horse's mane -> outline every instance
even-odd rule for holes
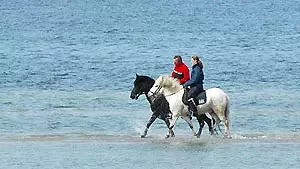
[[[184,87],[182,85],[181,86],[177,79],[175,79],[169,76],[161,76],[156,80],[158,80],[160,85],[165,88],[166,88],[170,91],[172,91],[170,92],[178,90]]]

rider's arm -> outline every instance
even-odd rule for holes
[[[171,73],[171,77],[174,78],[175,76],[175,72],[173,70]]]
[[[194,70],[190,80],[184,84],[184,86],[185,88],[189,86],[193,86],[196,85],[199,80],[196,80],[200,78],[201,74],[201,71],[200,73],[201,70]]]
[[[186,67],[182,70],[183,76],[183,78],[179,80],[180,85],[181,84],[185,84],[184,83],[190,80],[189,71],[190,70]]]

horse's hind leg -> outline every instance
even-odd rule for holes
[[[215,133],[214,124],[215,126],[216,120],[209,114],[211,113],[206,113],[199,116],[207,123],[209,127],[209,131],[211,135],[214,135]]]
[[[204,121],[204,117],[202,117],[206,115],[204,114],[200,114],[202,115],[197,116],[197,118],[199,125],[199,129],[196,135],[198,139],[199,138],[200,138],[202,131],[203,128],[205,124]]]
[[[191,130],[192,130],[193,136],[196,136],[196,131],[195,133],[194,129],[191,119],[190,120],[189,116],[182,116],[182,117],[188,124]]]
[[[226,118],[224,124],[225,128],[224,126],[225,133],[224,131],[224,137],[227,138],[231,138],[230,134],[229,125],[229,118]]]
[[[224,123],[225,127],[225,130],[224,137],[229,138],[231,138],[229,130],[229,121],[227,118]]]
[[[214,125],[216,121],[215,120],[209,113],[204,113],[206,114],[202,114],[197,117],[197,119],[199,123],[199,130],[197,134],[198,139],[201,136],[202,130],[205,124],[204,122],[206,122],[207,123],[209,127],[209,131],[211,135],[214,135],[215,134]]]

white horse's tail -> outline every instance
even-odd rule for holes
[[[230,121],[230,116],[229,118],[230,110],[230,101],[229,96],[226,96],[226,106],[224,111],[225,119],[225,137],[231,138],[230,133],[229,127]]]
[[[229,119],[230,109],[230,100],[228,96],[226,96],[226,105],[224,115],[225,113],[225,117],[228,121],[230,118]]]

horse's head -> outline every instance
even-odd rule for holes
[[[165,94],[164,92],[165,90],[172,93],[173,92],[177,90],[182,88],[182,87],[178,82],[177,80],[171,77],[167,76],[160,76],[155,82],[153,86],[152,87],[149,92],[153,94],[155,94],[160,93]]]
[[[143,94],[147,94],[152,86],[153,86],[154,82],[155,82],[154,79],[151,78],[147,76],[140,76],[136,74],[136,78],[134,82],[134,86],[131,92],[130,98],[132,99],[136,99],[137,100],[139,96]]]
[[[156,80],[155,81],[154,85],[152,87],[149,92],[153,94],[153,95],[158,93],[162,93],[162,91],[163,93],[162,88],[165,87],[164,80],[166,77],[162,76],[158,76],[160,77]]]

